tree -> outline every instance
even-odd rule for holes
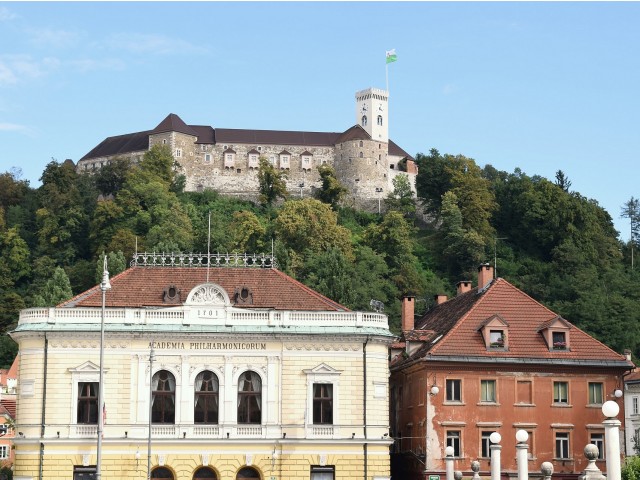
[[[349,259],[353,258],[351,242],[349,231],[337,223],[337,215],[329,206],[315,199],[307,198],[307,199],[286,201],[280,210],[274,224],[274,229],[276,236],[292,253],[302,257],[306,251],[313,253],[324,251],[332,247],[340,251]]]
[[[318,169],[322,182],[322,186],[316,193],[316,198],[323,202],[331,205],[334,210],[336,210],[339,204],[346,194],[348,190],[340,182],[337,178],[334,168],[327,164],[323,164],[318,167]]]
[[[233,213],[231,222],[229,226],[230,236],[232,242],[231,249],[241,252],[258,252],[263,245],[262,239],[266,233],[266,229],[255,213],[248,211],[238,211]]]
[[[392,181],[393,189],[384,201],[388,210],[393,210],[398,211],[404,215],[407,218],[415,213],[416,209],[415,198],[408,175],[401,174],[394,177]]]
[[[261,204],[266,207],[270,207],[278,198],[286,199],[288,195],[286,188],[286,175],[284,171],[280,171],[273,166],[266,158],[260,156],[258,173],[259,189],[260,194],[259,199]]]
[[[564,173],[562,170],[558,170],[555,175],[556,180],[555,184],[559,187],[566,192],[569,192],[569,189],[572,183]]]
[[[629,218],[630,222],[630,241],[629,243],[631,251],[631,268],[634,269],[634,246],[640,245],[640,200],[631,197],[623,206],[621,210],[621,218]]]
[[[121,157],[115,157],[109,162],[97,171],[94,175],[94,181],[97,189],[105,196],[114,194],[120,190],[124,185],[128,174],[131,167],[131,163],[130,159]]]
[[[122,251],[110,252],[107,255],[107,268],[110,278],[112,278],[116,275],[126,270],[127,263],[124,255]],[[97,284],[102,283],[105,253],[103,252],[99,257],[96,263],[95,278]]]
[[[34,306],[39,307],[52,307],[69,299],[73,296],[68,276],[62,268],[57,267],[54,272],[52,277],[46,282],[44,286],[38,294],[34,296]]]

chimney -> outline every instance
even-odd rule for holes
[[[436,305],[439,305],[447,301],[448,299],[446,294],[436,294],[434,297]]]
[[[415,301],[415,297],[411,296],[405,296],[402,300],[401,317],[402,331],[410,331],[414,329],[414,321]]]
[[[629,362],[633,361],[632,360],[632,354],[631,350],[627,349],[626,348],[623,352],[624,355],[626,360]]]
[[[484,288],[493,280],[493,276],[494,272],[493,267],[488,263],[483,263],[478,268],[478,289],[480,290]]]
[[[471,289],[471,281],[460,281],[456,284],[457,288],[457,294],[459,295],[470,291]]]

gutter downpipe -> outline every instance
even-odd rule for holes
[[[43,385],[43,392],[41,416],[41,430],[40,434],[42,440],[45,433],[46,409],[47,376],[48,362],[48,340],[46,332],[44,335],[44,344]],[[39,465],[39,480],[43,480],[43,466],[44,448],[44,444],[41,440],[40,444]]]
[[[367,371],[366,348],[369,341],[369,337],[368,335],[363,345],[363,382],[364,386],[363,403],[363,411],[364,433],[364,439],[365,441],[363,445],[364,461],[364,480],[367,480],[368,476],[368,455],[367,432]]]

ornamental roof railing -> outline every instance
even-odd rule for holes
[[[146,253],[135,253],[130,265],[132,267],[223,267],[271,268],[278,268],[277,258],[273,255],[265,254],[214,253],[210,254],[182,253]]]

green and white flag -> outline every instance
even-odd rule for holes
[[[386,51],[386,64],[388,64],[397,61],[397,57],[395,49],[390,49],[392,50]]]

